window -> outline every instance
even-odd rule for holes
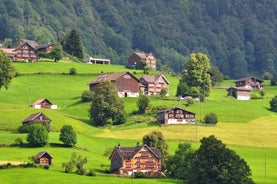
[[[132,164],[126,164],[126,168],[131,168]]]

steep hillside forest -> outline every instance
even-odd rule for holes
[[[158,69],[163,68],[167,65],[176,72],[180,73],[183,69],[183,64],[187,56],[192,52],[202,52],[208,55],[213,66],[218,66],[222,73],[232,78],[237,78],[248,75],[255,75],[260,76],[266,72],[273,74],[277,71],[277,13],[277,0],[271,0],[182,0],[104,0],[50,0],[46,1],[40,0],[0,0],[0,43],[8,38],[12,39],[14,44],[21,38],[32,39],[39,43],[56,42],[63,38],[68,30],[77,29],[80,35],[86,56],[90,55],[96,57],[110,58],[113,64],[126,64],[128,58],[133,50],[137,50],[154,53],[158,60]]]

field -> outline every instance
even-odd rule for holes
[[[26,141],[26,134],[14,133],[23,120],[32,113],[42,111],[52,120],[49,144],[42,148],[16,147],[0,147],[0,161],[27,162],[29,157],[40,151],[47,151],[54,157],[53,164],[49,170],[37,169],[10,169],[0,170],[0,183],[16,183],[20,178],[20,183],[46,183],[50,181],[66,183],[87,183],[92,181],[96,183],[132,183],[131,178],[124,178],[105,173],[109,168],[110,162],[107,155],[103,155],[105,151],[114,147],[119,143],[125,146],[135,145],[137,141],[141,142],[144,135],[154,130],[158,130],[162,132],[169,144],[169,150],[172,155],[180,142],[190,142],[195,149],[199,146],[199,140],[205,136],[214,135],[221,140],[245,159],[251,168],[254,181],[258,183],[275,183],[277,179],[275,172],[277,171],[277,114],[269,110],[269,102],[277,92],[277,88],[269,86],[267,80],[265,89],[266,93],[264,99],[245,101],[239,101],[231,97],[226,97],[227,92],[225,88],[212,89],[212,93],[203,104],[195,103],[189,107],[184,107],[185,103],[174,100],[178,81],[177,77],[166,75],[170,83],[170,96],[165,100],[157,96],[151,97],[151,107],[162,103],[171,106],[179,106],[196,113],[197,121],[202,120],[207,113],[214,112],[219,116],[219,123],[214,127],[200,126],[158,126],[153,116],[130,116],[124,125],[101,128],[91,126],[88,114],[90,103],[82,103],[80,98],[83,91],[88,90],[88,83],[102,73],[123,71],[127,70],[122,66],[108,65],[94,65],[66,62],[57,63],[14,63],[19,75],[14,79],[8,90],[0,89],[0,144],[13,144],[15,139],[19,137]],[[93,168],[97,173],[97,177],[89,177],[72,174],[64,174],[61,164],[69,160],[74,151],[88,158],[87,168]],[[60,147],[59,136],[59,131],[64,124],[72,125],[78,135],[77,148],[68,148]],[[29,105],[38,99],[46,97],[60,108],[56,110],[38,110],[30,108]],[[182,183],[184,182],[173,179],[135,179],[134,183]],[[125,98],[125,110],[129,114],[137,110],[136,103],[137,99],[131,98]],[[77,68],[77,75],[67,75],[71,67]],[[223,87],[234,85],[233,81],[224,81]],[[135,71],[136,77],[143,75],[141,71]]]

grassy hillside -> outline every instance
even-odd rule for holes
[[[34,172],[38,176],[48,176],[40,180],[35,178],[34,182],[46,183],[50,180],[66,183],[79,180],[82,184],[92,180],[98,183],[131,183],[130,179],[114,177],[103,173],[110,167],[108,157],[104,155],[104,151],[119,144],[128,146],[135,145],[137,141],[141,141],[143,136],[153,130],[158,130],[163,133],[169,144],[169,152],[173,154],[179,142],[191,142],[196,149],[199,145],[199,140],[204,136],[214,135],[233,149],[247,161],[252,171],[254,180],[259,183],[274,183],[277,179],[275,175],[277,155],[277,141],[276,137],[277,127],[276,113],[269,111],[269,101],[277,92],[276,87],[265,86],[266,94],[264,99],[245,101],[239,101],[230,97],[226,97],[226,89],[213,89],[211,94],[203,104],[196,103],[189,107],[185,107],[183,102],[173,100],[176,89],[178,82],[178,77],[167,76],[170,83],[170,95],[166,101],[157,96],[151,96],[151,107],[160,104],[183,107],[190,111],[195,112],[198,120],[203,119],[204,115],[210,112],[216,113],[219,117],[219,123],[215,127],[197,126],[192,125],[186,126],[178,125],[161,127],[155,123],[155,116],[130,116],[124,125],[101,128],[91,126],[88,114],[90,103],[82,103],[80,97],[82,92],[88,89],[87,83],[96,77],[100,72],[126,71],[123,66],[92,65],[77,63],[28,63],[24,64],[14,63],[19,74],[13,81],[8,90],[2,89],[0,93],[0,144],[12,144],[16,138],[20,137],[25,141],[26,135],[14,133],[24,119],[32,113],[42,111],[52,120],[49,145],[41,148],[17,147],[0,147],[0,161],[28,161],[28,157],[45,150],[51,153],[54,157],[53,164],[48,172],[42,169],[16,169],[0,170],[0,181],[6,181],[6,183],[16,183],[17,178],[22,177],[22,183],[27,183]],[[88,157],[88,163],[86,167],[95,169],[99,175],[93,178],[81,176],[64,174],[61,167],[62,163],[69,160],[73,152],[77,152],[82,155]],[[72,125],[78,134],[77,148],[68,148],[60,147],[58,137],[60,128],[65,124]],[[29,104],[42,97],[46,97],[60,108],[56,110],[39,110],[30,108]],[[125,98],[125,109],[129,115],[137,110],[135,98]],[[153,180],[136,180],[135,183],[181,183],[178,181],[169,179],[163,180],[155,179]],[[73,76],[67,74],[70,67],[75,67],[78,74]],[[231,86],[234,81],[224,81],[224,86]],[[138,76],[142,75],[141,71],[136,71]],[[266,179],[265,176],[265,161],[266,163]],[[15,177],[11,177],[15,172]]]

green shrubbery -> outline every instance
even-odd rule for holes
[[[218,122],[218,118],[216,114],[214,113],[211,113],[207,114],[204,118],[205,125],[206,124],[216,124]]]
[[[83,102],[87,102],[91,101],[94,93],[91,91],[83,91],[82,96],[83,97],[81,97]]]

